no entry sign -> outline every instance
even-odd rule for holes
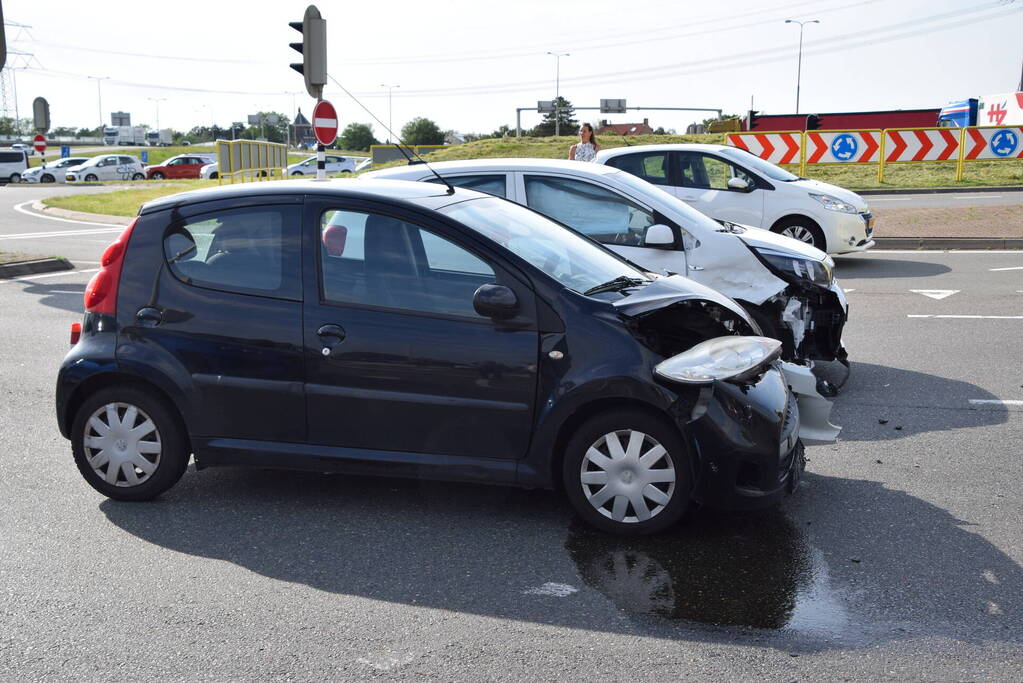
[[[314,106],[312,121],[314,135],[319,143],[323,145],[330,145],[335,141],[338,129],[338,123],[336,111],[334,107],[329,101],[321,100]]]
[[[47,144],[45,136],[41,134],[35,135],[33,144],[35,151],[41,154],[45,152]]]

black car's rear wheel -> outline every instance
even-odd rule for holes
[[[187,466],[189,455],[188,440],[170,408],[162,401],[135,387],[115,386],[101,390],[83,402],[74,419],[71,437],[74,457],[79,470],[88,483],[106,496],[120,500],[148,500],[167,490],[179,480]]]
[[[577,513],[589,524],[607,532],[626,535],[643,535],[662,531],[678,521],[690,503],[692,479],[688,449],[677,431],[664,421],[640,410],[620,409],[599,414],[582,425],[568,443],[563,466],[563,478],[566,492]]]

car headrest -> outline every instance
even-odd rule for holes
[[[348,229],[346,226],[330,224],[324,230],[322,236],[322,241],[328,256],[335,257],[342,257],[346,244]]]

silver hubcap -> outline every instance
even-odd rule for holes
[[[785,228],[782,232],[783,235],[799,240],[805,243],[813,245],[814,243],[814,238],[812,232],[806,227],[796,225]]]
[[[634,523],[646,521],[661,512],[670,501],[674,492],[676,476],[672,460],[665,448],[651,436],[635,430],[624,430],[604,434],[586,452],[580,468],[580,480],[585,497],[594,508],[604,516],[617,522]]]
[[[136,486],[146,481],[158,467],[162,450],[160,435],[153,421],[142,410],[128,403],[109,403],[96,410],[88,420],[84,436],[84,444],[86,459],[97,475],[109,484],[122,487]]]

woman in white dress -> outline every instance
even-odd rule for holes
[[[591,124],[587,123],[582,123],[579,134],[580,138],[579,142],[571,146],[568,157],[570,160],[587,161],[592,161],[600,149],[600,147],[595,138]]]

